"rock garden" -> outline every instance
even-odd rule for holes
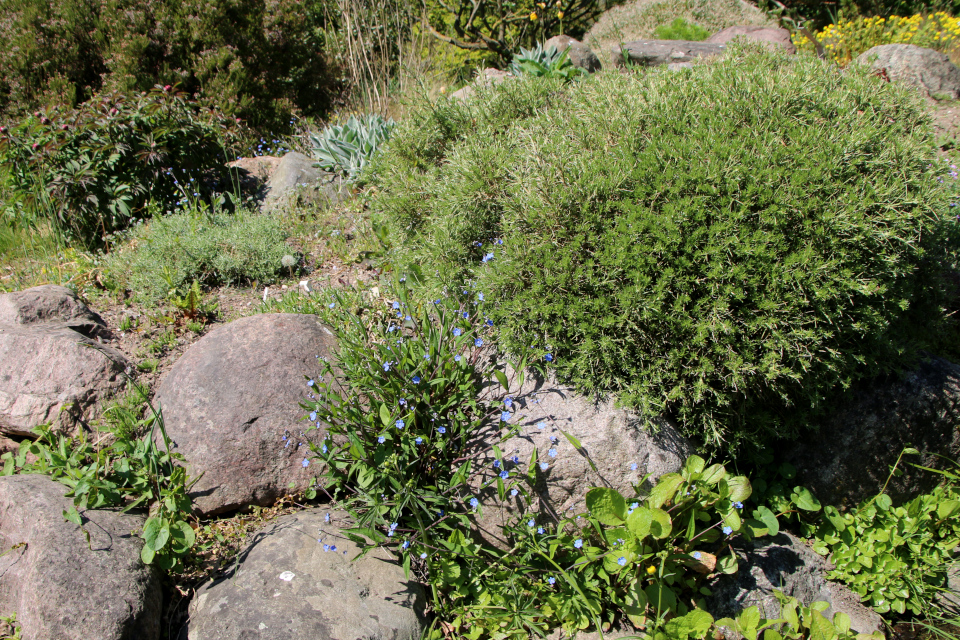
[[[589,0],[445,3],[291,2],[130,7],[123,27],[109,10],[17,0],[0,26],[10,78],[0,84],[0,640],[267,640],[617,638],[660,640],[955,640],[960,634],[960,173],[955,165],[960,86],[960,20],[938,4],[898,18],[883,0],[845,4],[837,15],[810,1],[640,0],[612,7]]]

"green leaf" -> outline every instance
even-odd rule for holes
[[[761,506],[752,513],[754,517],[765,525],[769,535],[776,536],[779,532],[779,524],[776,515],[765,506]]]
[[[886,494],[880,494],[876,497],[875,502],[876,506],[883,511],[888,511],[892,506],[892,501],[890,497]]]
[[[66,520],[74,523],[82,527],[83,524],[82,519],[79,513],[75,507],[72,506],[68,509],[63,511],[63,516]]]
[[[183,536],[185,546],[188,549],[193,547],[195,543],[195,532],[188,522],[184,521],[179,521],[177,525]]]
[[[561,429],[560,430],[561,432],[572,446],[578,451],[582,449],[582,445],[580,441],[576,437]]]
[[[661,539],[667,538],[670,534],[672,530],[672,521],[668,513],[660,509],[655,508],[650,510],[652,518],[651,530],[651,534],[654,538]]]
[[[645,613],[647,606],[647,598],[642,586],[642,582],[638,579],[633,582],[627,589],[625,596],[624,611],[632,623],[637,627],[644,626],[646,621]]]
[[[626,504],[624,499],[616,490],[605,488],[593,488],[586,494],[586,505],[591,514],[601,523],[607,525],[618,525],[623,523],[626,513]]]
[[[793,489],[791,497],[795,505],[802,510],[814,512],[821,510],[821,504],[813,494],[806,487],[798,486]]]
[[[392,423],[392,416],[390,411],[385,403],[380,405],[380,418],[383,425],[389,427]]]
[[[144,563],[148,565],[152,563],[155,556],[155,552],[148,544],[144,544],[141,550],[141,558]]]
[[[701,473],[705,467],[705,461],[700,457],[696,455],[691,455],[686,460],[683,468],[684,474],[687,479],[695,479],[691,477]]]
[[[752,488],[749,480],[743,476],[735,476],[726,480],[730,491],[728,498],[732,502],[743,502],[747,500],[752,493]]]
[[[654,582],[646,587],[644,591],[650,606],[659,613],[663,613],[669,611],[675,611],[677,603],[676,596],[672,589],[658,582]]]
[[[725,477],[726,473],[725,467],[719,464],[715,464],[705,469],[700,479],[701,481],[709,486],[711,486],[717,483]]]
[[[495,370],[494,373],[498,381],[505,391],[509,391],[509,385],[508,380],[506,376],[503,372],[499,370]]]
[[[657,508],[661,507],[666,501],[672,499],[685,479],[680,474],[674,473],[669,473],[660,477],[657,483],[650,492],[647,502],[650,507]]]
[[[819,612],[815,612],[811,614],[811,619],[809,622],[810,633],[809,640],[833,640],[836,635],[836,632],[832,624]]]
[[[717,566],[718,571],[725,574],[733,574],[737,572],[738,566],[738,559],[731,549],[730,554],[725,555],[718,559]]]
[[[940,503],[937,509],[938,517],[942,520],[946,519],[956,514],[959,509],[960,511],[960,501],[956,500],[947,500]]]
[[[155,551],[160,548],[155,545],[160,532],[162,523],[159,518],[153,516],[148,518],[144,526],[142,537],[146,545]]]
[[[641,506],[632,511],[626,518],[627,527],[636,538],[641,541],[645,538],[650,535],[653,518],[649,508]]]

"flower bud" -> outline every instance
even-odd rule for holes
[[[65,124],[61,125],[61,131],[66,131],[69,129],[69,125]]]
[[[31,148],[35,150],[39,148],[39,144],[37,143],[33,143]]]
[[[172,88],[172,86],[168,84],[169,85],[165,85],[163,89],[165,92],[169,92]]]

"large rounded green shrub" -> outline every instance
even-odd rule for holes
[[[559,376],[589,391],[616,392],[625,404],[672,415],[688,432],[714,445],[792,433],[824,405],[825,398],[859,378],[898,368],[929,344],[941,318],[939,275],[953,219],[936,172],[925,109],[913,92],[857,70],[843,71],[811,57],[788,58],[751,49],[733,49],[726,59],[686,71],[601,74],[569,85],[538,79],[508,81],[465,103],[445,100],[423,106],[402,123],[376,168],[374,208],[391,230],[393,261],[439,291],[447,283],[467,283],[496,304],[493,317],[506,348],[533,344],[550,353]]]

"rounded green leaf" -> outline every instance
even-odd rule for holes
[[[587,493],[586,504],[589,511],[600,523],[608,525],[618,525],[623,523],[626,513],[626,503],[623,497],[615,490],[606,488],[593,488]]]

